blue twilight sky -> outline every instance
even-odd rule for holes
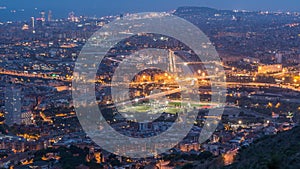
[[[202,6],[220,9],[233,9],[258,10],[285,11],[293,11],[300,12],[300,0],[0,0],[0,7],[7,6],[5,10],[0,10],[0,20],[24,20],[32,16],[38,16],[38,12],[42,10],[48,11],[52,9],[54,18],[59,18],[66,17],[69,12],[72,11],[79,15],[96,16],[112,15],[130,12],[131,13],[138,12],[161,11],[169,11],[181,6]],[[10,10],[16,10],[16,13],[11,13]]]

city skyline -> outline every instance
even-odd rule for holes
[[[189,6],[206,7],[224,10],[232,10],[237,9],[237,10],[260,11],[272,11],[276,12],[281,11],[300,12],[300,2],[293,1],[293,3],[286,3],[285,1],[275,0],[266,0],[262,2],[257,0],[250,1],[228,0],[224,0],[217,3],[214,1],[202,0],[200,1],[196,0],[192,0],[186,1],[176,0],[171,2],[170,0],[164,1],[160,1],[156,0],[152,1],[147,1],[142,3],[136,0],[130,1],[115,1],[117,0],[109,1],[96,1],[90,0],[82,2],[68,0],[64,1],[66,5],[57,5],[59,4],[57,0],[51,1],[43,1],[27,0],[17,3],[13,1],[4,0],[0,2],[0,21],[17,20],[19,21],[26,20],[32,16],[37,16],[41,10],[46,10],[44,11],[52,10],[54,14],[54,18],[65,18],[69,12],[74,11],[77,15],[94,16],[98,17],[110,15],[117,15],[125,13],[154,12],[171,11],[183,6]]]
[[[300,144],[300,12],[276,12],[277,6],[281,11],[297,9],[297,3],[280,5],[284,3],[277,0],[260,2],[256,0],[248,2],[228,1],[184,1],[174,0],[142,2],[136,0],[128,1],[61,1],[41,1],[25,0],[18,4],[13,1],[3,0],[0,5],[0,168],[26,169],[31,168],[57,169],[84,168],[94,169],[103,168],[123,168],[130,169],[153,168],[165,169],[220,168],[300,168]],[[266,2],[274,2],[269,7]],[[137,12],[155,11],[146,13]],[[275,12],[265,11],[269,9]]]

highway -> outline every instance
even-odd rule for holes
[[[34,74],[32,73],[26,73],[22,71],[8,70],[2,69],[0,72],[0,74],[4,75],[8,75],[21,77],[34,78],[44,79],[51,80],[55,80],[67,82],[72,82],[72,79],[59,76],[53,77],[49,75],[51,74],[43,73]],[[292,86],[283,84],[275,84],[267,83],[251,82],[247,83],[239,82],[226,82],[226,85],[229,86],[248,86],[267,87],[275,87],[279,88],[288,89],[295,91],[300,92],[300,88],[296,88]],[[124,84],[125,83],[120,83],[118,84],[113,84],[115,85],[109,84],[102,84],[102,86],[116,86]],[[200,77],[200,79],[213,78],[211,77]],[[154,82],[150,82],[148,83],[152,83]]]
[[[41,73],[36,74],[32,73],[25,73],[24,71],[8,70],[2,69],[0,72],[0,74],[4,75],[8,75],[21,77],[34,78],[46,79],[50,80],[54,80],[67,81],[71,82],[70,78],[69,80],[63,77],[57,76],[53,77],[49,74],[45,73],[39,74]]]
[[[227,86],[239,86],[237,85],[244,86],[250,86],[265,87],[275,87],[279,88],[288,89],[295,91],[300,92],[300,88],[296,88],[292,86],[280,84],[263,83],[253,82],[248,83],[236,82],[226,82]]]

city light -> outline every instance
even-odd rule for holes
[[[251,7],[254,11],[233,9],[227,10],[204,7],[180,7],[170,1],[168,8],[157,2],[140,9],[153,10],[155,6],[167,12],[155,12],[136,14],[128,6],[135,7],[143,4],[129,1],[124,5],[110,1],[106,3],[100,2],[82,5],[75,3],[66,4],[70,10],[62,14],[57,7],[64,6],[63,2],[33,4],[25,2],[29,8],[20,8],[20,4],[1,3],[0,30],[0,101],[0,168],[166,168],[297,168],[297,156],[300,148],[297,143],[299,137],[300,109],[300,47],[298,43],[300,35],[300,13],[282,5],[275,12],[276,3],[269,5],[270,11],[258,11],[265,7]],[[109,3],[119,4],[118,10],[111,12]],[[93,139],[95,138],[105,145],[112,147],[114,151],[110,151]],[[171,32],[179,28],[183,30],[173,37]],[[150,29],[158,26],[163,27],[151,34]],[[285,2],[290,6],[298,7],[296,2]],[[92,11],[100,6],[109,10]],[[189,27],[177,24],[184,21],[188,22]],[[190,45],[189,41],[195,41],[200,38],[201,42]],[[168,18],[179,17],[170,24]],[[195,46],[200,47],[200,51],[192,49]],[[247,1],[240,4],[247,8]],[[289,155],[277,155],[285,151]],[[149,25],[148,21],[158,21]],[[97,60],[103,55],[103,60]],[[214,57],[220,58],[215,62]],[[149,141],[144,144],[141,140]],[[83,7],[89,12],[85,13]]]

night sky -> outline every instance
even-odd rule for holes
[[[291,11],[300,12],[300,0],[0,0],[0,6],[6,6],[7,10],[0,10],[0,21],[7,20],[26,20],[32,16],[38,16],[38,12],[45,9],[45,11],[52,10],[54,18],[65,18],[70,11],[74,11],[77,15],[96,16],[114,15],[123,13],[148,12],[157,11],[155,12],[164,11],[169,11],[181,6],[191,6],[210,7],[220,9],[242,9],[254,11],[262,10],[279,11]],[[11,13],[10,10],[16,10],[16,13]]]

